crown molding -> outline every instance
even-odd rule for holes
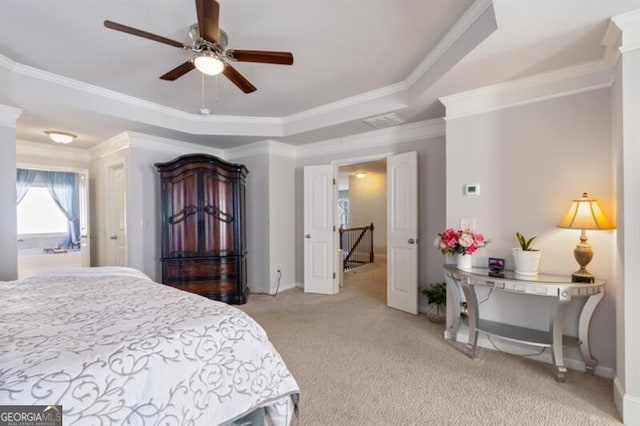
[[[619,48],[621,53],[625,53],[639,49],[640,49],[640,8],[632,11],[612,17],[611,20],[619,28],[621,35],[621,44]]]
[[[408,87],[412,86],[438,62],[444,55],[472,26],[493,4],[493,0],[476,0],[469,7],[455,24],[449,29],[445,35],[418,65],[407,77],[403,83]]]
[[[456,45],[480,19],[493,4],[493,0],[475,0],[443,37],[437,42],[435,46],[404,80],[390,85],[304,111],[283,117],[284,129],[284,136],[288,136],[303,132],[344,122],[345,118],[356,120],[393,111],[410,106],[409,92],[419,86],[420,79],[428,75],[448,53],[456,49],[461,50]],[[454,65],[450,64],[447,69]]]
[[[214,115],[203,116],[198,114],[188,112],[169,107],[115,91],[80,81],[46,71],[15,62],[8,58],[4,57],[0,65],[17,73],[22,75],[101,97],[112,101],[116,101],[158,113],[178,119],[192,121],[200,123],[221,124],[226,123],[247,125],[256,124],[281,124],[281,119],[274,117],[246,116]],[[12,62],[13,65],[6,66]]]
[[[91,160],[102,158],[111,155],[129,148],[129,142],[130,138],[128,132],[123,132],[104,141],[93,147],[88,150],[89,154]]]
[[[604,61],[612,68],[617,64],[621,54],[640,49],[640,10],[637,9],[629,12],[611,17],[606,31],[601,44],[605,47]]]
[[[213,155],[219,157],[224,157],[224,150],[203,145],[180,141],[172,139],[164,138],[137,132],[128,131],[129,143],[129,148],[142,149],[176,155],[183,155],[189,153],[204,153]]]
[[[258,136],[269,138],[286,136],[399,110],[410,105],[409,92],[426,90],[423,76],[431,75],[435,68],[443,69],[442,58],[455,49],[455,56],[469,51],[469,46],[457,45],[492,5],[493,0],[475,0],[434,48],[403,81],[282,117],[234,116],[216,115],[204,116],[172,108],[18,63],[0,54],[0,67],[9,71],[12,75],[26,77],[12,79],[14,96],[20,96],[22,86],[30,86],[42,93],[55,88],[70,89],[73,95],[64,99],[70,104],[97,113],[196,135],[204,134]],[[475,34],[476,39],[487,35]]]
[[[231,148],[225,149],[223,157],[227,160],[233,160],[254,155],[272,155],[291,158],[296,158],[296,147],[281,142],[270,140],[264,140],[253,143]]]
[[[598,89],[611,86],[612,80],[612,71],[604,61],[600,60],[530,76],[440,98],[440,101],[446,106],[446,119],[449,120],[537,102]]]
[[[621,32],[613,20],[609,20],[606,32],[601,43],[604,46],[605,50],[603,57],[603,61],[611,68],[615,66],[619,60],[620,54],[619,46],[621,42]]]
[[[295,126],[306,120],[316,119],[324,115],[331,114],[344,109],[356,107],[369,102],[373,102],[391,96],[402,95],[406,92],[408,87],[404,81],[393,84],[343,99],[323,105],[283,117],[282,121],[285,127],[284,136],[298,133],[302,131],[301,126]],[[304,130],[312,130],[314,127],[308,128],[305,127]]]
[[[397,144],[445,136],[445,123],[443,119],[439,118],[437,119],[427,120],[363,133],[302,145],[296,147],[296,158],[303,158],[312,157],[357,151],[386,146],[390,144]]]
[[[22,114],[23,110],[19,108],[6,105],[0,105],[0,126],[5,127],[16,128],[16,123],[21,114]]]
[[[22,140],[16,140],[16,153],[18,156],[22,155],[32,157],[37,157],[49,159],[55,159],[71,161],[75,161],[88,164],[91,158],[88,150],[60,145],[53,145],[50,143],[39,143]]]

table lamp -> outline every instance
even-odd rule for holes
[[[614,229],[613,225],[602,212],[598,204],[597,200],[589,198],[588,194],[585,191],[581,199],[573,200],[568,212],[558,224],[559,228],[577,229],[581,230],[580,242],[576,245],[574,252],[574,256],[581,268],[572,274],[572,282],[590,283],[594,282],[594,277],[586,268],[593,256],[593,250],[587,240],[586,230],[601,230]]]

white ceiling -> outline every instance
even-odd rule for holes
[[[161,81],[157,77],[190,57],[180,49],[103,28],[102,21],[108,19],[187,43],[187,28],[196,21],[193,1],[161,0],[112,1],[57,0],[54,8],[48,0],[0,0],[0,67],[0,77],[10,77],[0,84],[0,102],[25,109],[17,128],[18,138],[44,142],[43,129],[55,128],[79,133],[78,146],[87,147],[128,129],[197,143],[226,147],[268,138],[295,144],[312,142],[366,130],[360,119],[394,110],[410,122],[444,115],[444,109],[437,100],[440,96],[602,58],[601,42],[609,17],[640,7],[640,0],[493,0],[492,14],[494,10],[498,28],[491,34],[486,19],[474,39],[465,41],[466,50],[454,45],[447,52],[457,51],[446,62],[436,63],[439,75],[424,68],[409,88],[407,82],[435,53],[444,58],[442,43],[478,4],[491,4],[490,0],[362,0],[311,2],[292,0],[220,0],[220,25],[230,36],[229,48],[293,51],[295,58],[293,67],[238,62],[235,67],[259,89],[247,96],[223,78],[205,78],[205,105],[212,110],[212,117],[195,116],[201,104],[201,75],[195,70],[174,82]],[[115,100],[138,107],[135,113],[123,109]]]

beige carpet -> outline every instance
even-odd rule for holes
[[[276,296],[251,295],[248,303],[240,308],[254,317],[265,329],[299,383],[302,398],[299,425],[440,425],[444,424],[529,425],[593,425],[620,424],[612,398],[612,384],[610,380],[570,371],[566,383],[558,383],[553,379],[551,366],[526,359],[480,348],[476,359],[471,360],[443,340],[444,325],[430,323],[424,315],[414,316],[386,307],[385,264],[373,264],[347,274],[346,282],[338,296],[306,295],[299,289],[288,290]]]

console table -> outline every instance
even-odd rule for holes
[[[460,309],[462,294],[467,301],[468,342],[466,346],[468,356],[474,359],[476,350],[479,332],[516,342],[539,347],[551,348],[556,381],[565,381],[567,370],[564,363],[563,346],[579,346],[588,372],[592,375],[598,362],[591,355],[589,345],[589,324],[594,311],[604,296],[605,281],[596,279],[594,283],[573,283],[570,276],[561,276],[541,274],[534,278],[521,278],[511,271],[505,271],[501,274],[491,275],[487,268],[473,268],[469,270],[460,270],[454,265],[444,265],[447,284],[447,318],[445,338],[456,342],[456,336],[462,321]],[[483,287],[501,291],[517,293],[537,297],[551,297],[556,299],[556,306],[550,322],[549,331],[536,330],[480,319],[476,287]],[[579,316],[578,337],[568,336],[562,334],[567,307],[573,298],[587,298]]]

